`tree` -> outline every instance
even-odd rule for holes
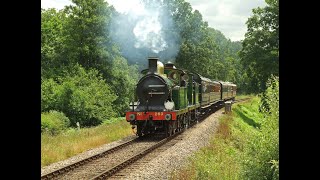
[[[240,79],[241,74],[239,67],[239,63],[238,52],[241,48],[241,42],[232,42],[228,39],[219,31],[209,27],[208,26],[207,22],[203,21],[201,13],[197,10],[193,11],[191,5],[183,0],[171,0],[169,1],[165,1],[167,7],[175,22],[175,26],[177,26],[181,37],[181,41],[179,53],[175,60],[176,65],[181,68],[196,72],[206,77],[213,79],[227,81],[232,81],[234,82]]]
[[[104,92],[114,99],[109,101],[113,103],[104,103],[106,110],[111,108],[110,115],[123,115],[128,105],[133,93],[133,87],[137,79],[137,69],[128,65],[126,60],[121,55],[118,46],[111,40],[109,32],[109,27],[111,19],[116,12],[113,7],[109,7],[107,3],[102,0],[73,0],[74,5],[68,6],[58,12],[54,9],[42,10],[42,25],[41,23],[42,39],[41,53],[42,57],[42,87],[45,88],[49,83],[57,85],[53,87],[63,87],[65,91],[61,91],[65,98],[58,96],[52,97],[51,91],[44,91],[43,97],[50,97],[43,101],[42,106],[46,106],[51,103],[50,107],[42,108],[42,112],[57,108],[51,104],[55,104],[58,98],[63,99],[62,103],[59,109],[63,112],[72,120],[76,118],[83,120],[86,118],[91,119],[92,123],[87,123],[90,125],[103,121],[101,117],[92,116],[93,111],[86,109],[82,105],[84,97],[91,97],[84,94],[80,91],[73,90],[73,85],[67,77],[74,77],[68,72],[78,72],[79,68],[84,73],[90,74],[93,70],[99,78],[101,74],[104,81],[98,81],[107,85],[108,91]],[[72,105],[84,108],[84,112],[76,113],[66,108]],[[90,89],[89,82],[95,84],[94,78],[88,78],[88,84],[80,87],[86,89]],[[89,101],[101,101],[92,97]],[[90,102],[93,104],[99,102]],[[90,105],[94,109],[98,109]],[[117,96],[112,95],[117,93]]]
[[[248,88],[249,92],[263,92],[266,88],[266,83],[268,79],[272,74],[278,77],[279,73],[279,0],[266,0],[267,6],[263,8],[259,7],[253,10],[253,16],[248,19],[247,23],[248,30],[242,43],[243,48],[240,52],[241,63],[243,67],[245,67],[248,78],[248,83],[252,87]]]
[[[176,8],[172,7],[173,11],[172,13],[176,24],[179,27],[182,40],[179,53],[175,61],[178,67],[191,71],[196,72],[204,76],[211,78],[215,78],[215,74],[213,67],[214,62],[217,60],[218,55],[217,51],[217,47],[212,36],[211,37],[208,31],[208,24],[202,20],[202,15],[197,9],[193,12],[190,4],[186,2],[176,4]]]
[[[54,8],[46,10],[41,9],[41,78],[50,78],[59,74],[62,69],[61,67],[69,62],[63,57],[64,48],[65,50],[65,45],[64,28],[67,22],[67,18],[65,13],[62,10],[57,12]]]
[[[108,79],[108,83],[111,87],[113,91],[117,95],[117,99],[113,102],[113,108],[118,114],[118,116],[123,116],[125,115],[125,111],[128,110],[129,104],[129,103],[133,101],[133,99],[135,91],[135,87],[138,80],[138,76],[139,76],[136,66],[129,66],[124,58],[120,57],[118,58],[113,60],[112,65],[112,77]]]
[[[108,32],[108,25],[110,21],[112,10],[104,0],[71,0],[76,5],[67,6],[66,9],[69,18],[68,26],[66,27],[67,35],[66,47],[69,54],[68,54],[67,58],[75,60],[77,62],[87,69],[90,68],[97,68],[106,78],[111,74],[107,73],[110,72],[111,62],[113,58],[113,45]]]

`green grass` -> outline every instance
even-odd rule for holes
[[[63,160],[75,155],[83,152],[92,148],[94,148],[110,142],[115,141],[133,134],[129,123],[123,118],[121,120],[111,124],[103,124],[99,126],[91,128],[83,128],[79,131],[75,129],[71,129],[63,133],[53,136],[49,134],[41,133],[41,167],[48,165],[55,162]]]
[[[197,152],[190,158],[189,163],[186,167],[172,173],[171,179],[187,179],[185,180],[194,179],[242,179],[245,168],[243,164],[244,161],[249,160],[247,152],[248,152],[248,145],[254,135],[260,131],[260,125],[263,115],[259,111],[259,98],[255,96],[249,101],[238,103],[233,105],[231,114],[225,114],[219,119],[220,123],[217,133],[211,141],[209,146],[203,148]],[[247,98],[244,96],[240,98]]]
[[[235,98],[237,100],[245,99],[248,98],[252,98],[256,96],[252,94],[247,95],[241,94],[237,94]]]

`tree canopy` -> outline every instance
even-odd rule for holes
[[[133,95],[132,92],[138,77],[137,67],[129,65],[121,55],[118,46],[109,38],[108,24],[115,10],[102,0],[72,0],[75,5],[67,6],[59,11],[53,9],[41,10],[42,21],[41,26],[41,77],[42,81],[41,108],[42,112],[47,112],[51,110],[56,110],[64,113],[71,120],[71,125],[75,126],[76,121],[79,121],[82,125],[87,126],[96,125],[113,117],[123,115]]]
[[[240,52],[241,63],[244,68],[245,66],[245,71],[247,78],[246,86],[248,92],[263,92],[266,88],[266,83],[272,74],[279,77],[279,0],[266,0],[267,6],[263,8],[259,7],[253,10],[253,16],[248,19],[247,24],[248,30],[242,43],[243,48]]]

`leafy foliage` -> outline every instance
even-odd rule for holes
[[[70,120],[72,126],[75,126],[77,121],[83,126],[89,126],[96,125],[107,119],[115,116],[115,113],[112,108],[112,104],[116,97],[110,90],[110,88],[103,79],[101,75],[98,74],[97,70],[90,70],[87,72],[80,65],[76,65],[70,73],[64,77],[60,77],[56,80],[52,79],[46,79],[42,80],[41,89],[42,94],[41,99],[42,111],[46,111],[54,109],[65,113]]]
[[[54,135],[59,133],[61,131],[67,129],[70,123],[69,119],[61,112],[50,110],[52,111],[42,113],[41,116],[41,132],[47,132]]]
[[[132,96],[132,90],[138,77],[136,67],[127,65],[126,59],[122,58],[117,46],[111,40],[108,33],[108,28],[114,9],[105,2],[101,0],[97,1],[91,0],[87,1],[79,0],[73,0],[74,5],[66,7],[58,12],[55,9],[41,10],[42,22],[41,26],[42,36],[41,52],[42,94],[41,110],[44,112],[51,110],[58,110],[65,113],[70,120],[73,127],[78,120],[82,126],[89,126],[96,125],[111,117],[123,115]]]
[[[199,73],[204,76],[211,78],[213,78],[213,75],[217,75],[213,72],[212,64],[211,66],[213,60],[217,59],[217,47],[212,36],[209,36],[208,29],[208,24],[202,20],[202,15],[196,10],[193,12],[190,4],[185,2],[181,8],[181,12],[184,14],[177,14],[175,19],[177,25],[181,27],[181,31],[182,41],[178,55],[176,58],[176,62],[177,66],[185,69]]]
[[[68,22],[65,27],[66,31],[66,51],[68,52],[67,57],[73,59],[87,69],[93,67],[103,71],[104,76],[111,75],[108,72],[111,63],[112,57],[112,46],[111,41],[108,34],[108,25],[112,11],[108,6],[108,4],[102,0],[71,0],[76,6],[67,6],[65,11],[68,16]]]
[[[278,76],[279,74],[279,0],[266,0],[267,6],[263,8],[259,7],[253,10],[253,16],[248,19],[247,23],[248,31],[245,35],[245,39],[242,43],[243,48],[240,52],[241,64],[246,68],[245,72],[247,77],[246,81],[247,83],[245,87],[247,92],[251,93],[251,92],[255,93],[262,92],[266,89],[266,83],[271,74]]]
[[[49,9],[47,10],[41,9],[41,78],[49,78],[61,74],[62,67],[70,63],[65,57],[65,28],[67,20],[66,14],[62,10],[57,12],[55,9]]]
[[[132,101],[134,96],[136,83],[139,76],[137,69],[139,69],[135,66],[129,66],[126,61],[125,59],[119,57],[119,58],[113,60],[111,74],[112,72],[112,77],[107,79],[112,89],[115,93],[117,97],[113,104],[113,108],[117,113],[118,116],[124,116],[125,111],[129,108],[128,104]]]
[[[279,159],[279,82],[278,77],[271,76],[267,83],[267,89],[265,93],[265,97],[264,101],[268,104],[268,109],[263,106],[261,107],[264,117],[261,122],[261,133],[257,134],[251,142],[249,146],[249,154],[250,160],[245,162],[246,168],[244,175],[244,177],[251,177],[251,179],[279,179],[279,165],[278,167]]]

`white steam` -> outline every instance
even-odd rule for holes
[[[181,42],[180,31],[175,24],[171,13],[164,1],[160,0],[148,0],[146,4],[139,0],[108,0],[108,3],[114,6],[114,7],[118,13],[113,16],[109,28],[111,38],[120,47],[120,51],[123,57],[127,58],[129,63],[137,63],[143,65],[147,65],[146,57],[156,56],[165,61],[175,59],[179,51]]]
[[[132,0],[128,1],[122,0],[117,0],[115,1],[110,1],[110,4],[112,4],[118,12],[129,15],[133,20],[137,20],[133,32],[135,36],[136,41],[134,45],[135,48],[144,48],[151,49],[154,53],[158,53],[168,47],[163,35],[162,28],[160,21],[161,10],[160,5],[156,8],[146,9],[144,5],[141,1],[137,0]]]
[[[167,44],[163,37],[161,29],[162,27],[159,21],[159,12],[155,12],[149,14],[145,16],[142,20],[138,21],[133,31],[137,41],[136,40],[135,47],[138,48],[143,48],[141,47],[150,48],[154,53],[158,53],[161,51],[165,50],[166,47],[167,49]]]

